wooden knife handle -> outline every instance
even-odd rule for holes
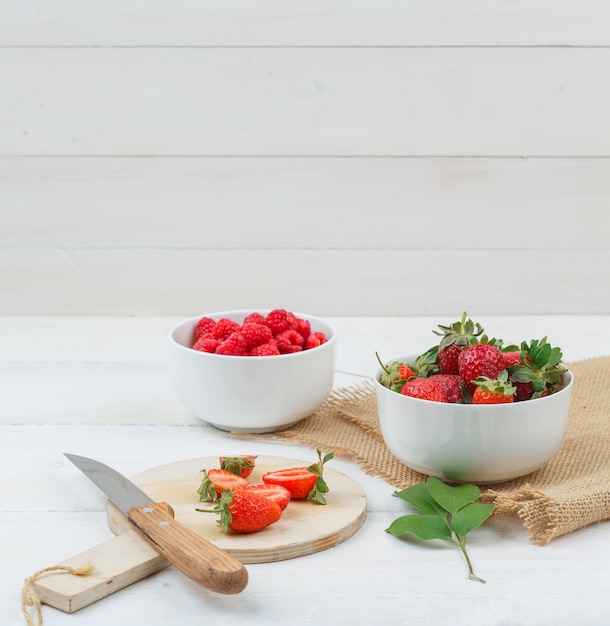
[[[239,593],[246,587],[248,580],[248,573],[242,563],[226,552],[185,527],[174,519],[174,512],[170,505],[165,502],[136,506],[130,510],[128,516],[135,529],[178,569],[201,586],[220,593],[229,594]]]

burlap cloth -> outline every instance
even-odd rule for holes
[[[520,517],[533,542],[540,545],[590,524],[610,518],[610,356],[576,362],[568,365],[575,377],[566,436],[560,450],[543,468],[522,478],[500,484],[481,486],[483,501],[496,503],[495,514],[512,513]],[[247,435],[248,438],[263,438],[296,442],[354,459],[367,474],[380,477],[394,487],[400,489],[425,481],[427,477],[410,469],[398,460],[385,445],[380,431],[373,383],[366,378],[361,384],[336,390],[320,409],[288,430],[264,435]]]

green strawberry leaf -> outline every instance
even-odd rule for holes
[[[437,515],[446,516],[446,511],[432,496],[429,491],[426,483],[420,483],[394,493],[393,495],[406,501],[422,513],[430,515]]]
[[[465,506],[479,498],[480,494],[480,490],[476,485],[464,484],[453,486],[448,485],[436,476],[429,476],[427,483],[427,487],[430,493],[436,502],[448,512],[454,514]]]
[[[400,517],[393,521],[386,531],[391,534],[397,536],[408,533],[415,535],[420,538],[425,540],[440,539],[448,541],[453,541],[451,531],[443,517],[413,514]]]
[[[460,536],[464,536],[481,525],[491,514],[494,508],[495,504],[485,504],[473,502],[463,507],[452,516],[451,525],[455,533]]]

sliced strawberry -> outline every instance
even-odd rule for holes
[[[262,481],[267,484],[275,484],[285,487],[290,493],[292,499],[300,500],[307,499],[310,493],[314,489],[318,477],[306,467],[296,467],[272,471],[265,473],[262,477]]]
[[[255,466],[256,455],[242,454],[243,455],[231,456],[220,456],[219,459],[221,469],[227,470],[246,479],[251,474]]]
[[[204,477],[200,486],[197,491],[200,495],[200,501],[206,501],[210,500],[215,501],[220,497],[223,492],[232,489],[241,489],[248,486],[248,480],[227,470],[221,469],[212,469],[208,470],[202,470]]]
[[[226,532],[230,529],[238,533],[251,533],[260,531],[279,520],[282,514],[282,510],[276,502],[248,489],[231,489],[223,492],[217,505],[211,509],[195,509],[201,512],[212,512],[220,515],[218,522],[219,527]]]
[[[260,484],[250,485],[245,489],[248,491],[252,491],[271,499],[279,505],[282,511],[286,509],[291,499],[291,492],[286,488],[278,484],[268,483],[264,483]]]

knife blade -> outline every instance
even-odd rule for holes
[[[248,580],[248,573],[243,564],[234,557],[176,521],[172,507],[167,502],[155,502],[132,482],[112,468],[96,460],[72,454],[64,453],[67,458],[107,495],[110,500],[125,514],[138,533],[179,570],[200,585],[213,591],[226,594],[235,594],[240,592],[246,587]]]

